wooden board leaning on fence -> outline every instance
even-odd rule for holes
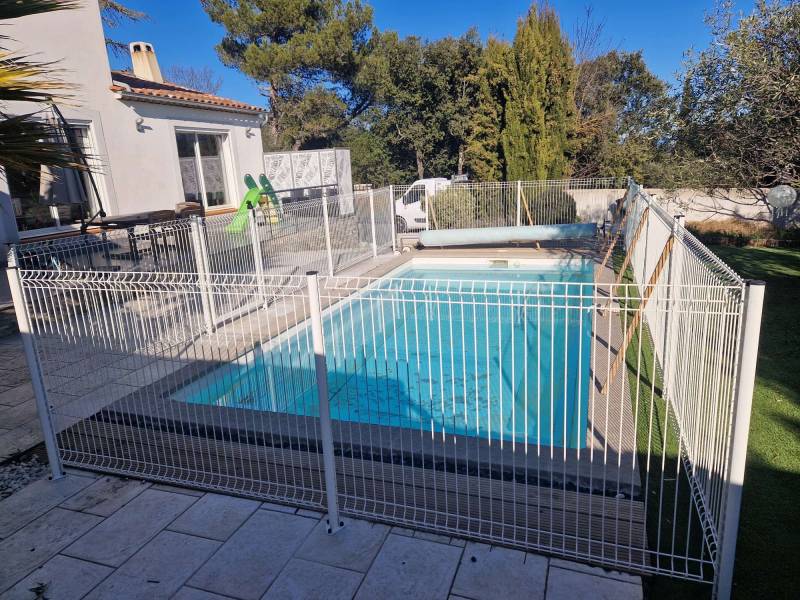
[[[619,369],[626,354],[627,348],[632,340],[634,334],[642,319],[642,315],[652,295],[656,284],[668,261],[674,245],[675,238],[674,234],[671,234],[664,246],[653,271],[644,289],[639,307],[628,325],[624,339],[610,368],[608,376],[601,390],[601,395],[605,394],[611,382]]]

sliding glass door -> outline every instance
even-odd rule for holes
[[[225,180],[225,163],[224,150],[226,135],[209,133],[178,131],[176,135],[181,176],[185,201],[201,203],[207,207],[213,207],[228,204],[229,200]]]

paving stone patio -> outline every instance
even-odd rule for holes
[[[41,443],[42,439],[30,377],[19,334],[3,335],[0,331],[0,462]]]
[[[509,549],[348,518],[345,527],[334,535],[327,535],[324,514],[275,504],[73,470],[61,481],[39,480],[0,502],[0,600],[48,598],[52,600],[93,599],[257,600],[262,599],[416,599],[473,600],[513,598],[543,599],[582,598],[625,600],[643,598],[639,577]]]

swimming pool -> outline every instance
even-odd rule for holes
[[[332,419],[343,421],[408,428],[438,434],[452,434],[573,448],[585,447],[590,364],[592,263],[585,261],[537,261],[510,263],[496,261],[438,264],[417,261],[328,308],[323,317]],[[302,324],[232,363],[218,368],[171,395],[172,399],[190,403],[312,416],[319,415],[309,328]]]

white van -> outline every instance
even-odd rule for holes
[[[426,200],[431,197],[438,191],[449,187],[451,182],[448,178],[430,178],[417,180],[410,187],[395,203],[395,212],[396,232],[402,233],[427,229],[428,225],[427,205]]]

